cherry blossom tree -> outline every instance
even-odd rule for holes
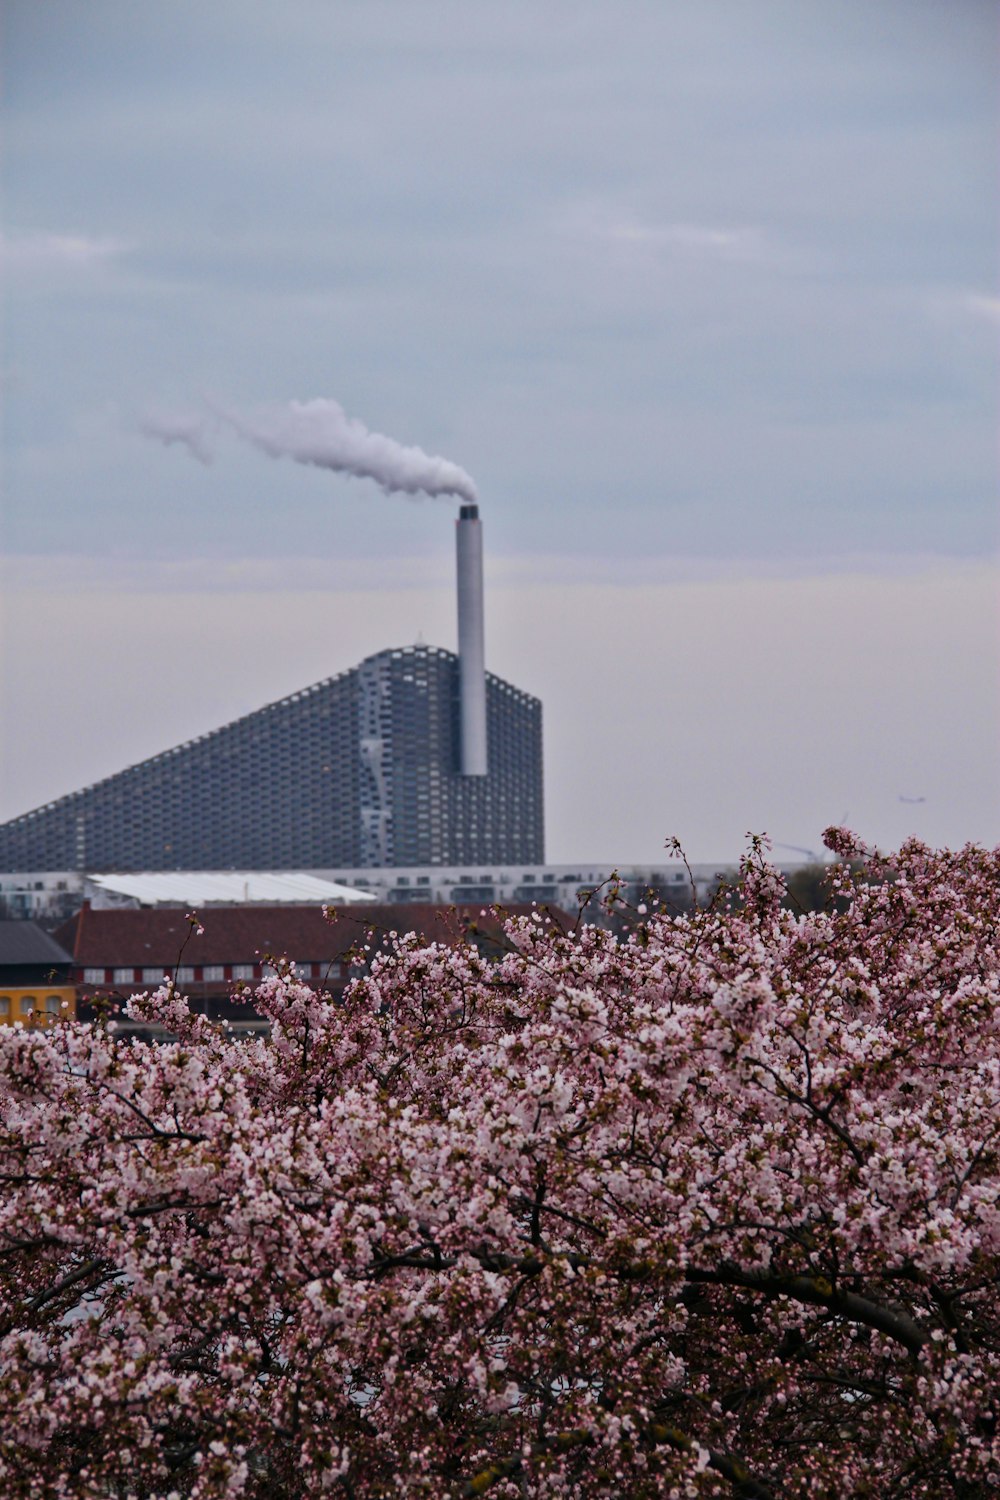
[[[886,859],[834,829],[827,840],[838,853],[828,911],[795,914],[760,844],[750,847],[739,891],[685,913],[638,910],[625,937],[582,921],[569,933],[542,912],[507,923],[507,954],[491,963],[471,944],[432,948],[402,933],[336,1004],[284,968],[255,993],[271,1036],[238,1042],[193,1013],[171,985],[128,1003],[131,1017],[167,1027],[177,1041],[155,1045],[115,1035],[114,1024],[0,1032],[0,1494],[22,1497],[496,1496],[982,1497],[1000,1489],[1000,1020],[997,935],[1000,852],[935,853],[914,842]]]

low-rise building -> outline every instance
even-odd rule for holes
[[[432,905],[412,906],[403,913],[398,907],[368,904],[331,910],[328,917],[320,906],[219,906],[206,908],[196,920],[181,907],[95,909],[87,903],[57,932],[58,939],[71,954],[81,1019],[93,1017],[106,1003],[121,1004],[132,995],[157,988],[169,977],[190,1000],[194,1010],[242,1029],[260,1030],[265,1028],[253,1006],[250,990],[282,960],[292,960],[297,976],[339,998],[350,979],[363,972],[374,954],[398,933],[417,932],[429,941],[456,943],[468,937],[487,953],[498,954],[503,946],[499,920],[478,917],[472,925],[455,910]],[[239,996],[240,986],[247,986],[245,999]]]
[[[0,1024],[20,1022],[27,1027],[47,1026],[61,1018],[74,1017],[76,1013],[76,991],[72,977],[73,961],[71,955],[36,923],[27,920],[3,919],[0,923]]]
[[[0,919],[37,921],[49,927],[70,917],[79,907],[84,895],[85,877],[80,871],[0,871]]]
[[[709,898],[723,876],[733,877],[736,867],[704,863],[687,866],[679,861],[657,867],[591,862],[572,864],[460,865],[399,868],[394,866],[333,869],[313,872],[345,887],[361,886],[382,901],[395,903],[426,902],[460,905],[520,904],[534,902],[576,914],[582,905],[589,905],[588,916],[599,917],[599,897],[616,878],[628,900],[639,902],[650,887],[662,898],[687,905],[694,898],[701,904]]]
[[[606,887],[616,873],[629,900],[640,901],[649,887],[672,903],[687,904],[693,895],[704,904],[723,875],[732,879],[736,867],[721,864],[617,865],[591,861],[572,864],[463,864],[412,866],[367,866],[301,870],[117,871],[12,872],[0,875],[0,915],[29,917],[54,927],[71,916],[88,899],[94,909],[107,906],[170,906],[202,909],[210,905],[246,905],[260,907],[289,903],[335,906],[359,904],[397,904],[474,906],[511,905],[535,902],[576,914],[582,901]],[[591,900],[588,915],[599,917],[599,901]],[[789,871],[801,865],[783,865]]]

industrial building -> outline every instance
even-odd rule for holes
[[[423,645],[380,651],[361,664],[0,826],[0,871],[199,870],[288,870],[540,862],[544,857],[541,703],[485,670],[481,524],[475,504],[463,504],[456,525],[459,653]]]

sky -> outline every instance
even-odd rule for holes
[[[846,819],[871,842],[1000,843],[998,564],[998,6],[991,0],[547,0],[214,0],[138,6],[129,0],[6,0],[2,15],[2,621],[0,818],[11,817],[393,646],[420,639],[454,648],[453,499],[387,495],[373,481],[270,457],[223,423],[206,453],[150,439],[148,425],[327,399],[373,430],[460,467],[478,486],[487,548],[487,665],[544,701],[548,860],[657,861],[675,833],[699,861],[737,857],[748,831],[769,833],[780,856],[819,848],[823,826]]]

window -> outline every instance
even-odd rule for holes
[[[254,976],[254,966],[251,964],[237,964],[232,966],[232,976],[233,980],[253,981]]]
[[[143,983],[152,984],[159,984],[165,977],[164,969],[161,967],[144,967],[142,970],[142,979]]]
[[[60,1014],[63,1006],[60,996],[56,994],[45,996],[45,1001],[44,1008],[47,1014],[54,1016]]]
[[[313,976],[313,965],[309,962],[296,963],[296,973],[297,977],[310,980]]]
[[[224,965],[205,965],[202,970],[202,977],[205,982],[219,982],[224,980],[225,976]]]
[[[191,984],[194,980],[194,970],[193,966],[185,965],[177,966],[175,977],[176,983],[181,984]]]
[[[9,1017],[11,1004],[9,996],[0,996],[0,1020]]]
[[[100,985],[104,983],[105,979],[105,972],[104,968],[95,968],[85,968],[83,976],[84,983],[92,985]]]
[[[133,984],[135,971],[133,967],[116,967],[113,971],[113,978],[115,983],[122,984]]]
[[[32,995],[26,995],[21,997],[20,1002],[20,1012],[22,1016],[30,1016],[34,1011],[36,1003],[36,997]]]

